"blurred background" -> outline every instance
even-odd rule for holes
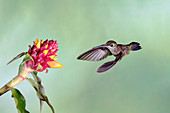
[[[0,3],[0,60],[0,88],[18,74],[18,67],[22,60],[22,58],[15,61],[9,65],[5,64],[20,53],[28,50],[28,45],[32,45],[34,40],[37,38],[42,39],[53,39],[59,42],[58,61],[64,65],[64,67],[60,69],[49,69],[48,75],[43,72],[38,74],[42,79],[47,94],[52,105],[54,106],[56,113],[170,113],[170,54],[169,50],[170,38],[170,13],[169,0],[84,0],[52,0],[48,1],[38,0],[29,0],[25,1],[21,0],[1,0]],[[108,61],[112,60],[115,57],[108,57],[108,58],[98,62],[81,61],[76,59],[79,55],[95,46],[100,45],[107,42],[109,40],[114,40],[118,43],[126,44],[132,41],[141,42],[142,50],[130,53],[129,55],[125,57],[112,68],[106,72],[100,74],[96,72],[99,66]],[[16,86],[26,98],[27,108],[31,113],[39,113],[39,101],[33,88],[26,80],[20,84]],[[17,113],[14,100],[11,97],[11,92],[8,92],[0,97],[0,107],[1,113]],[[45,102],[41,113],[51,113],[51,110]]]

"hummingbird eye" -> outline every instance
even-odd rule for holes
[[[109,45],[112,47],[113,47],[113,44]]]

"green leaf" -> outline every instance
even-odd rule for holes
[[[39,64],[38,63],[38,67],[35,69],[39,70],[37,69],[43,69],[44,67]]]
[[[7,63],[7,65],[16,60],[24,55],[28,54],[26,53],[28,52],[23,52],[21,53],[15,57],[10,61]]]
[[[23,62],[27,61],[33,58],[27,53],[23,60]]]
[[[14,88],[10,88],[12,93],[12,97],[14,98],[18,112],[19,113],[28,113],[30,112],[25,109],[26,105],[26,101],[24,97],[20,92],[20,91]]]
[[[30,78],[27,78],[27,79],[31,84],[33,86],[37,93],[37,95],[40,100],[40,112],[41,112],[43,101],[44,101],[48,104],[51,109],[53,113],[55,113],[53,106],[51,105],[49,101],[47,96],[45,94],[45,90],[41,83],[41,79],[37,76],[37,71],[33,71],[32,74],[34,78],[34,80]]]
[[[33,60],[31,56],[27,53],[19,67],[19,72],[17,73],[20,73],[23,69],[25,65],[25,62],[31,59]]]

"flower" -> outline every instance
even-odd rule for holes
[[[34,71],[42,72],[42,71],[46,70],[46,72],[48,72],[47,68],[60,68],[64,66],[55,60],[59,58],[57,58],[58,45],[57,41],[49,40],[40,40],[36,39],[32,47],[29,44],[29,48],[28,52],[24,52],[18,55],[9,62],[8,64],[17,59],[23,56],[24,55],[26,55],[23,60],[19,67],[19,71],[17,76],[15,77],[9,82],[1,88],[0,89],[0,96],[6,92],[10,90],[10,88],[12,88],[18,84],[25,80],[29,73],[32,73]]]
[[[29,48],[28,53],[31,57],[33,59],[26,61],[27,66],[28,66],[32,69],[40,72],[44,71],[47,68],[60,68],[64,66],[55,60],[59,58],[55,57],[57,56],[58,46],[58,45],[57,41],[49,40],[40,40],[36,39],[34,42],[33,46],[31,47],[29,44]]]

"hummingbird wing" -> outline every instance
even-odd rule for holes
[[[103,65],[98,68],[97,72],[99,73],[104,72],[108,70],[112,67],[120,60],[121,60],[122,56],[123,56],[122,53],[122,52],[117,55],[115,60],[104,63]]]
[[[107,57],[108,56],[112,55],[112,54],[109,49],[105,46],[101,46],[103,45],[95,47],[90,50],[87,51],[79,56],[77,59],[81,60],[94,61],[98,61],[103,59]]]

